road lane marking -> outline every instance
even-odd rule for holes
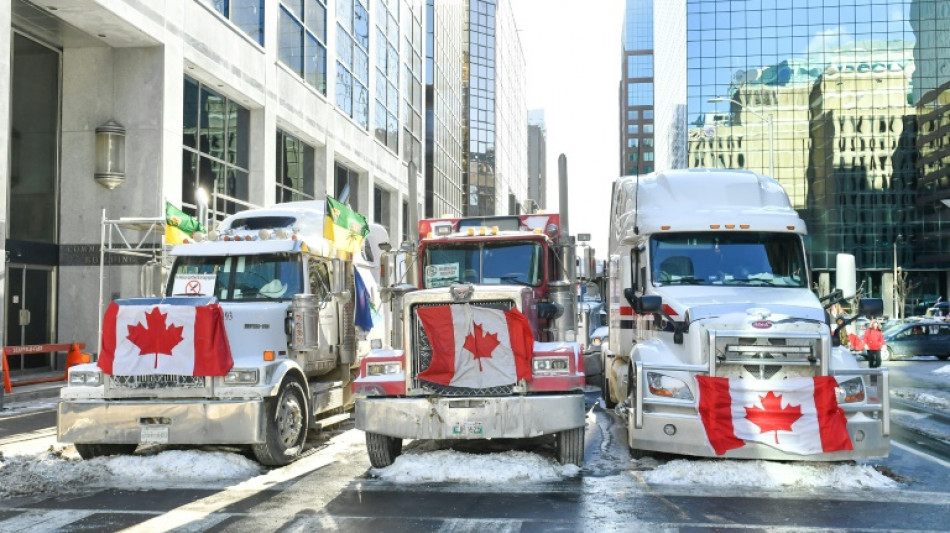
[[[945,461],[936,457],[914,448],[900,443],[900,442],[891,440],[891,445],[900,448],[900,449],[931,461],[940,465],[946,468],[950,468],[950,462]]]

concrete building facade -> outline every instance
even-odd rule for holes
[[[5,345],[78,341],[94,352],[97,344],[100,224],[102,217],[164,217],[165,201],[192,212],[198,185],[218,200],[213,207],[218,216],[249,206],[334,195],[388,228],[394,241],[409,234],[405,214],[411,201],[424,208],[423,147],[426,116],[423,101],[426,7],[422,0],[231,0],[173,0],[158,4],[143,0],[51,0],[40,3],[12,0],[10,9],[0,11],[1,45],[0,82],[9,98],[0,99],[0,119],[11,126],[1,130],[0,179],[8,193],[0,198],[0,221],[5,232],[4,297]],[[124,180],[107,190],[96,180],[97,132],[124,130]],[[104,298],[136,296],[140,290],[141,265],[111,259]],[[54,363],[39,358],[10,361],[16,371]],[[415,180],[416,197],[410,197],[410,180]],[[419,171],[408,176],[410,161]],[[458,149],[448,157],[460,160]]]

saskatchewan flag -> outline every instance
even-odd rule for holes
[[[166,216],[165,233],[165,240],[167,244],[181,244],[185,238],[190,237],[196,231],[205,231],[199,220],[185,213],[167,201],[165,211]]]
[[[328,195],[326,201],[326,218],[324,230],[324,237],[334,242],[337,248],[354,253],[358,253],[369,230],[368,224],[364,216],[354,211],[348,206],[337,201]]]

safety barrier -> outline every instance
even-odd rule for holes
[[[18,386],[59,381],[64,381],[68,379],[68,369],[77,364],[90,362],[91,355],[80,351],[85,347],[85,343],[65,343],[63,344],[51,344],[12,346],[2,347],[2,364],[3,386],[5,393],[12,393],[12,386]],[[66,367],[62,376],[52,377],[33,380],[27,380],[11,382],[9,372],[7,355],[25,355],[49,353],[67,351]]]

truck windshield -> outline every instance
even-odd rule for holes
[[[300,254],[277,253],[273,254],[238,256],[197,257],[185,256],[177,258],[170,277],[166,292],[166,296],[214,296],[223,301],[289,299],[301,291],[302,268]]]
[[[710,232],[706,233],[679,233],[654,236],[650,242],[650,253],[652,280],[655,286],[676,285],[716,285],[785,287],[806,288],[804,253],[799,235],[762,232]]]
[[[499,284],[514,284],[530,286],[539,286],[542,281],[542,248],[539,243],[531,241],[519,241],[517,242],[486,242],[433,244],[426,248],[423,270],[424,286],[428,288],[448,286],[453,283]]]

